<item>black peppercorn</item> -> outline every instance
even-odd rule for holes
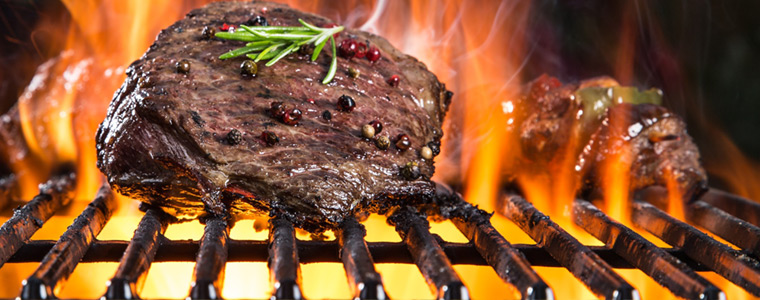
[[[426,144],[431,149],[433,157],[434,156],[438,156],[436,155],[440,154],[440,142],[432,142],[432,141]]]
[[[372,126],[374,128],[375,132],[375,134],[378,134],[382,132],[383,126],[381,122],[377,120],[374,120],[368,123],[368,124]]]
[[[282,118],[282,122],[288,125],[296,125],[301,118],[302,117],[302,113],[299,109],[295,108],[291,109],[293,110],[286,111]]]
[[[269,26],[269,25],[266,18],[262,16],[258,15],[249,19],[249,20],[244,23],[244,25],[251,26]]]
[[[346,112],[350,112],[353,111],[356,105],[354,100],[351,96],[343,95],[339,97],[337,106],[339,110]]]
[[[384,150],[388,149],[390,146],[390,141],[388,137],[384,136],[377,136],[375,140],[375,144],[379,149]]]
[[[277,101],[270,103],[270,108],[268,111],[269,115],[274,118],[279,120],[280,118],[281,120],[285,113],[285,108],[283,103],[278,101]]]
[[[398,149],[402,150],[406,150],[410,148],[411,146],[411,141],[407,134],[400,134],[397,136],[397,140],[395,144]]]
[[[226,138],[227,142],[231,145],[236,145],[241,143],[242,141],[242,134],[239,130],[235,129],[233,129],[227,134]]]
[[[261,139],[264,141],[267,146],[272,146],[278,143],[279,139],[275,133],[271,131],[263,131],[261,135]]]
[[[140,77],[139,76],[138,83],[139,87],[144,88],[148,88],[153,86],[155,82],[155,81],[149,74],[145,74]]]
[[[176,71],[179,73],[181,73],[185,74],[189,73],[191,65],[189,61],[185,59],[182,59],[176,63]]]
[[[302,55],[312,55],[314,50],[315,50],[315,46],[311,44],[307,44],[303,45],[299,48],[298,53]]]
[[[209,40],[215,37],[216,30],[214,27],[210,26],[205,26],[203,29],[201,34],[203,39]]]
[[[421,176],[421,172],[417,163],[415,162],[410,162],[400,169],[400,175],[406,180],[413,180],[417,179]]]
[[[240,70],[241,74],[245,76],[256,76],[256,75],[258,71],[257,64],[252,60],[246,60],[241,63]]]
[[[322,116],[325,120],[330,121],[332,119],[332,115],[330,111],[326,110],[322,113]]]

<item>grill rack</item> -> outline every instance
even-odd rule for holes
[[[694,271],[714,271],[753,295],[760,296],[760,264],[756,259],[759,247],[760,204],[731,194],[712,189],[686,208],[686,220],[705,228],[742,249],[738,251],[713,239],[696,228],[670,216],[656,206],[667,200],[667,191],[657,187],[648,188],[634,196],[632,222],[674,247],[659,248],[627,227],[613,220],[586,200],[578,199],[572,204],[575,223],[602,241],[606,246],[584,246],[518,194],[505,192],[500,200],[498,213],[510,219],[538,243],[534,245],[510,244],[489,222],[491,215],[466,203],[454,192],[443,195],[442,205],[456,203],[459,216],[450,220],[471,242],[455,243],[445,241],[430,232],[427,217],[412,208],[398,209],[388,219],[402,238],[403,242],[366,242],[364,225],[352,219],[344,223],[336,241],[305,241],[296,239],[293,225],[284,219],[271,218],[268,241],[229,239],[230,224],[222,218],[208,218],[201,241],[172,241],[162,236],[169,225],[169,218],[158,209],[148,207],[131,241],[102,241],[95,239],[117,205],[109,186],[102,187],[94,199],[57,241],[29,241],[30,237],[56,212],[72,200],[76,176],[72,172],[53,177],[40,187],[40,193],[13,214],[0,228],[0,268],[6,263],[39,262],[39,267],[23,284],[19,299],[52,299],[58,284],[66,280],[80,262],[119,262],[119,267],[104,292],[105,299],[139,299],[140,284],[153,262],[196,261],[190,299],[219,299],[225,262],[268,261],[273,299],[304,299],[300,286],[300,263],[327,262],[342,262],[355,299],[389,299],[374,263],[415,263],[438,299],[469,299],[468,291],[451,264],[490,265],[505,282],[516,287],[524,299],[554,299],[552,289],[533,271],[532,266],[564,267],[596,294],[607,299],[639,299],[636,289],[616,274],[613,268],[638,268],[679,297],[693,299],[725,299],[723,292]]]

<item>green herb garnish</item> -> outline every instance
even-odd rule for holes
[[[662,91],[654,88],[645,91],[641,91],[635,87],[614,86],[616,87],[589,87],[577,90],[575,94],[583,106],[584,113],[584,117],[587,122],[594,120],[599,120],[604,114],[608,108],[614,105],[622,103],[628,103],[636,105],[641,104],[649,104],[662,105]]]
[[[257,62],[263,60],[269,60],[265,65],[270,66],[286,56],[299,50],[303,45],[313,44],[315,47],[310,60],[315,61],[327,42],[330,41],[332,50],[332,60],[327,74],[321,83],[326,84],[332,80],[336,72],[337,66],[336,44],[333,35],[343,30],[343,26],[328,28],[317,27],[299,19],[299,22],[304,26],[296,27],[268,26],[257,26],[253,27],[242,25],[234,32],[220,32],[215,34],[216,37],[224,39],[248,42],[246,45],[223,54],[218,58],[227,59],[243,55]]]

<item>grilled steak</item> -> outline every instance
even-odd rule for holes
[[[318,231],[333,227],[352,213],[381,210],[397,204],[430,200],[436,188],[429,180],[434,171],[433,160],[421,157],[421,147],[428,146],[435,155],[442,136],[441,124],[452,95],[421,62],[400,52],[382,38],[366,32],[347,29],[336,38],[337,42],[351,37],[378,47],[383,56],[377,61],[338,58],[337,75],[328,85],[321,84],[331,60],[331,51],[323,51],[315,63],[310,61],[311,54],[303,51],[289,55],[268,68],[260,61],[256,77],[241,74],[242,57],[220,61],[219,55],[242,46],[245,42],[222,40],[209,35],[210,27],[217,30],[225,24],[244,24],[265,19],[269,26],[300,26],[298,19],[323,27],[333,22],[323,17],[298,11],[280,4],[219,2],[192,11],[186,17],[161,32],[146,53],[128,68],[126,81],[116,93],[97,135],[98,166],[119,192],[160,207],[177,216],[194,217],[208,213],[242,215],[275,213],[306,229]],[[383,125],[374,138],[363,138],[362,127],[375,119]],[[300,109],[301,119],[283,121],[282,115]],[[380,137],[389,137],[390,147],[386,150],[381,149]],[[396,144],[403,133],[411,146],[404,151],[406,140]],[[349,96],[355,104],[352,110],[345,107]],[[400,79],[397,85],[388,82],[395,74]],[[187,60],[188,65],[177,66],[181,60]]]
[[[700,163],[700,153],[686,130],[686,125],[679,117],[660,105],[660,92],[655,90],[641,92],[634,88],[622,87],[613,79],[606,77],[595,78],[576,84],[562,84],[556,79],[544,75],[530,84],[525,94],[516,106],[521,108],[519,118],[525,120],[518,126],[520,146],[524,156],[518,167],[535,172],[546,170],[554,174],[567,173],[557,168],[573,168],[577,178],[585,180],[587,190],[599,186],[605,178],[601,169],[606,164],[621,162],[630,166],[630,189],[635,190],[651,185],[667,186],[670,179],[674,183],[685,200],[691,199],[706,189],[706,173]],[[571,165],[564,163],[570,158]]]

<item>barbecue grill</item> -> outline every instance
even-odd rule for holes
[[[760,204],[713,189],[688,206],[686,218],[690,223],[703,227],[741,249],[737,250],[710,237],[698,229],[667,214],[660,207],[668,200],[665,188],[652,187],[636,194],[632,207],[632,222],[674,247],[659,248],[629,228],[611,219],[589,201],[581,199],[575,201],[572,209],[575,223],[603,242],[606,246],[585,246],[516,192],[505,190],[500,198],[498,213],[510,219],[538,243],[533,245],[511,244],[490,222],[490,214],[462,202],[459,195],[443,188],[439,198],[447,198],[449,203],[458,203],[458,217],[449,220],[469,239],[469,243],[448,242],[431,233],[426,216],[413,208],[398,209],[388,217],[403,242],[365,242],[365,227],[356,220],[345,221],[336,241],[298,240],[291,222],[276,217],[269,219],[269,240],[232,240],[229,236],[230,221],[220,218],[207,218],[201,240],[169,240],[162,235],[171,224],[170,218],[157,208],[142,206],[144,214],[131,240],[98,240],[97,236],[117,207],[113,192],[105,184],[95,198],[72,223],[58,241],[28,240],[53,215],[71,202],[76,175],[70,172],[63,172],[41,185],[39,194],[22,207],[16,208],[12,216],[0,229],[0,267],[6,263],[39,262],[37,269],[22,283],[4,283],[19,285],[20,299],[51,299],[79,263],[119,262],[118,269],[103,291],[104,299],[135,299],[139,298],[141,283],[153,262],[195,262],[190,299],[219,299],[226,262],[268,262],[272,299],[301,299],[309,296],[301,292],[300,264],[332,262],[342,262],[354,297],[358,299],[388,299],[388,294],[374,263],[415,264],[438,299],[469,299],[468,290],[452,264],[490,265],[506,283],[514,286],[524,299],[553,299],[552,282],[546,282],[533,270],[532,266],[565,267],[594,293],[608,299],[639,299],[636,287],[619,276],[614,269],[638,268],[678,296],[690,299],[725,299],[725,294],[695,271],[714,271],[754,295],[760,295],[760,265],[756,259],[760,253]]]

